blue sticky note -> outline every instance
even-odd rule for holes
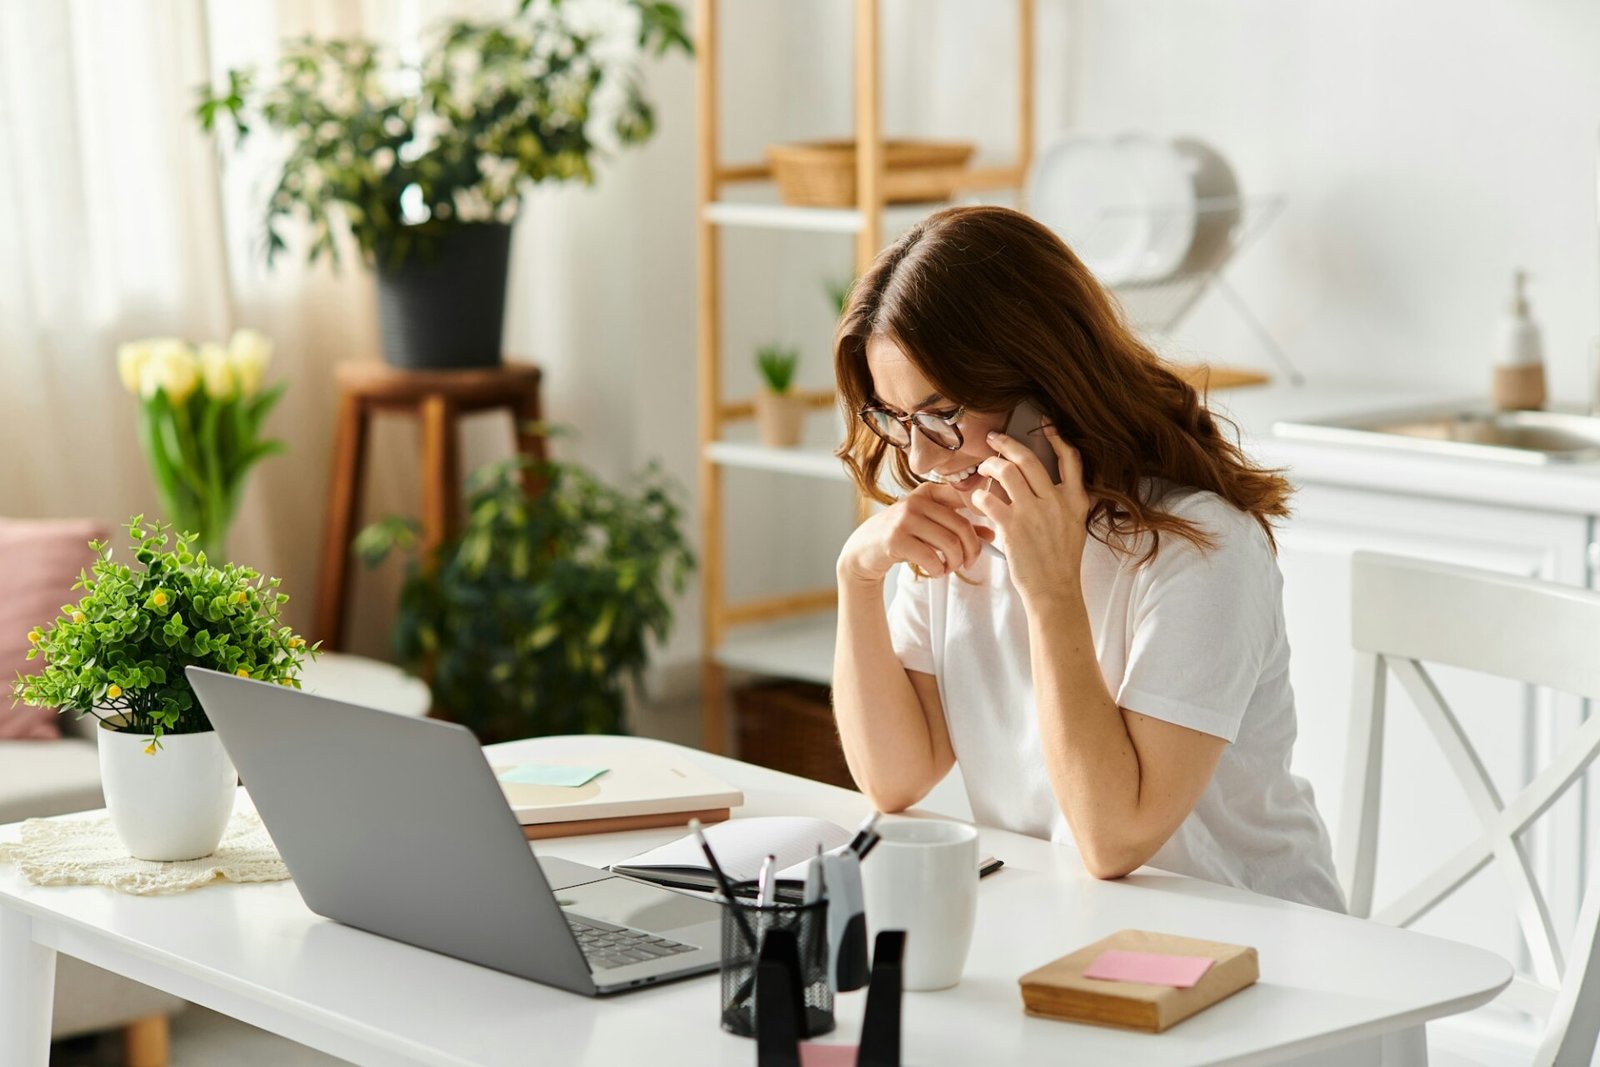
[[[497,776],[503,783],[571,787],[579,787],[606,772],[607,768],[560,765],[522,764],[504,771]]]

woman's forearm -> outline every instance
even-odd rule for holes
[[[846,759],[855,782],[880,811],[899,811],[921,800],[950,767],[948,755],[941,759],[922,704],[892,646],[884,605],[883,582],[868,582],[840,575],[838,583],[839,622],[833,676],[833,705]]]
[[[1164,840],[1141,810],[1142,778],[1140,759],[1120,709],[1106,687],[1095,651],[1092,634],[1081,592],[1070,590],[1029,607],[1030,655],[1043,755],[1052,787],[1088,869],[1098,877],[1119,877],[1147,861]]]

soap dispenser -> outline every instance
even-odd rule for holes
[[[1492,400],[1494,407],[1501,410],[1540,409],[1545,404],[1546,388],[1540,329],[1531,317],[1525,291],[1527,278],[1526,272],[1518,269],[1514,276],[1514,293],[1512,305],[1500,322],[1496,363],[1493,371]]]

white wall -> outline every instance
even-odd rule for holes
[[[1404,5],[1373,0],[1038,0],[1038,141],[1065,130],[1198,135],[1233,161],[1246,193],[1283,194],[1287,209],[1228,275],[1311,382],[1356,376],[1434,385],[1447,394],[1484,392],[1495,322],[1517,265],[1532,271],[1534,312],[1545,326],[1552,393],[1577,400],[1586,388],[1585,349],[1600,328],[1595,201],[1596,134],[1600,120],[1600,6],[1568,0],[1409,0]],[[570,453],[614,477],[655,457],[695,493],[694,117],[692,64],[677,56],[649,67],[661,125],[654,141],[607,166],[595,190],[552,188],[535,194],[518,232],[508,344],[548,367],[547,409],[584,435]],[[769,140],[849,134],[851,0],[724,0],[724,156],[753,160]],[[1002,0],[884,0],[888,130],[972,138],[990,159],[1006,159],[1012,140],[1014,6]],[[749,353],[764,340],[786,340],[803,347],[802,384],[828,384],[830,316],[820,281],[851,267],[848,238],[735,231],[725,238],[727,390],[731,397],[754,389]],[[842,485],[731,474],[730,589],[741,596],[827,584],[837,546],[849,529],[850,494]],[[1203,302],[1179,338],[1184,348],[1215,359],[1265,366],[1268,357],[1221,300]],[[697,653],[698,594],[686,597],[666,660],[688,661]]]

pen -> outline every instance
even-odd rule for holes
[[[758,878],[757,903],[759,907],[769,907],[775,903],[776,880],[774,876],[774,871],[776,856],[769,853],[764,860]]]
[[[816,857],[808,862],[802,900],[803,904],[814,904],[821,899],[824,885],[823,874],[822,849],[819,842]]]
[[[691,819],[688,826],[697,840],[719,885],[727,906],[731,909],[739,929],[752,953],[760,951],[755,936],[734,896],[733,889],[710,847],[698,819]]]
[[[881,839],[881,835],[875,832],[870,832],[866,840],[858,852],[857,857],[858,860],[864,860]]]
[[[866,843],[881,815],[881,812],[874,811],[863,821],[855,835],[849,843],[848,850],[859,855],[862,848]]]

